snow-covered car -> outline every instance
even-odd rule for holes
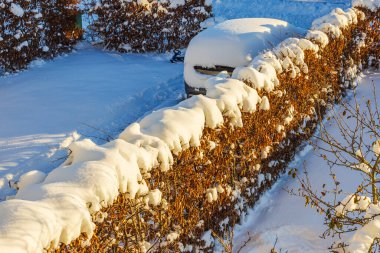
[[[186,92],[188,96],[206,93],[205,83],[210,77],[218,74],[223,71],[227,71],[231,75],[234,69],[239,66],[245,66],[251,62],[254,57],[263,51],[272,48],[285,39],[289,37],[301,37],[306,31],[281,20],[265,18],[245,18],[243,19],[234,19],[225,21],[203,31],[192,39],[187,49],[184,62],[184,79]]]

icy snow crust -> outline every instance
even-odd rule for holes
[[[184,73],[184,79],[190,86],[198,88],[205,88],[204,83],[210,76],[197,73],[194,69],[194,66],[199,66],[212,68],[216,66],[226,66],[231,67],[244,66],[251,62],[254,57],[264,50],[272,48],[286,38],[293,37],[298,37],[304,35],[304,30],[293,26],[286,22],[281,20],[264,18],[247,18],[245,19],[234,19],[223,22],[200,33],[192,39],[186,51]]]
[[[131,198],[142,197],[147,205],[158,205],[161,200],[161,192],[156,189],[149,189],[141,174],[156,168],[164,172],[170,169],[173,162],[173,155],[192,146],[199,146],[204,127],[216,128],[225,122],[223,116],[228,118],[232,127],[242,127],[242,112],[254,113],[259,110],[270,110],[270,102],[268,97],[259,98],[257,90],[262,89],[273,91],[279,84],[276,74],[286,71],[294,77],[308,71],[307,67],[304,63],[304,49],[316,52],[326,44],[326,35],[321,31],[311,31],[308,35],[312,40],[293,38],[285,40],[272,50],[256,57],[246,66],[235,71],[234,78],[228,78],[225,74],[206,80],[207,96],[195,96],[172,107],[154,112],[140,121],[131,125],[120,134],[119,138],[104,145],[97,145],[88,139],[72,143],[69,147],[72,152],[66,162],[48,174],[44,181],[38,184],[25,184],[13,199],[0,203],[0,252],[40,252],[51,246],[56,246],[61,242],[67,243],[78,237],[82,232],[91,236],[94,228],[93,217],[102,207],[111,205],[120,193],[124,193]],[[320,21],[318,25],[334,20],[332,32],[357,21],[356,9],[345,11],[337,9]],[[250,80],[255,84],[255,88],[251,88],[238,79]],[[211,189],[212,201],[217,197],[217,191]],[[38,175],[33,180],[40,181],[43,174]],[[267,156],[272,147],[267,147]]]

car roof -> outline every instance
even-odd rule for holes
[[[272,48],[285,39],[291,37],[298,37],[306,32],[302,29],[294,26],[285,21],[267,18],[245,18],[243,19],[234,19],[225,21],[200,33],[192,39],[187,50],[185,60],[185,64],[189,64],[194,66],[213,67],[216,65],[234,67],[246,65],[258,54],[264,50]]]

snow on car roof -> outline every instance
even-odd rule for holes
[[[216,65],[235,67],[245,65],[249,63],[255,55],[262,51],[273,47],[286,38],[298,36],[303,33],[303,30],[291,25],[285,21],[275,19],[263,18],[246,18],[238,19],[228,20],[199,33],[190,43],[186,54],[185,63],[195,66],[212,67]]]
[[[194,88],[204,88],[204,84],[210,76],[198,73],[193,66],[207,67],[211,68],[218,66],[234,67],[247,65],[257,55],[264,50],[272,48],[287,38],[292,37],[298,37],[303,35],[307,32],[300,28],[294,26],[285,21],[267,18],[245,18],[243,19],[234,19],[223,22],[200,33],[192,39],[187,49],[185,58],[184,77],[186,84]]]

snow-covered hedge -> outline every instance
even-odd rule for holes
[[[142,52],[153,51],[164,52],[186,47],[192,37],[200,31],[202,22],[211,16],[211,8],[212,1],[208,0],[166,0],[162,1],[152,0],[132,0],[128,1],[112,0],[103,0],[99,1],[94,1],[90,13],[96,17],[94,23],[90,26],[99,36],[103,40],[105,48],[114,50],[125,51]]]
[[[75,17],[78,12],[76,8],[76,0],[31,0],[27,1],[19,0],[0,0],[0,70],[9,71],[16,71],[20,69],[26,68],[31,61],[39,57],[44,58],[50,58],[62,52],[70,50],[73,44],[79,38],[81,31],[75,27]]]
[[[292,158],[297,148],[303,141],[311,136],[321,116],[331,103],[338,101],[355,76],[367,65],[374,62],[371,48],[375,48],[378,43],[371,32],[379,22],[379,9],[371,11],[354,8],[346,11],[335,9],[330,14],[315,21],[305,39],[289,38],[273,49],[258,56],[247,66],[236,69],[231,79],[225,72],[209,80],[207,96],[195,96],[175,106],[154,112],[138,122],[132,124],[121,133],[118,139],[100,146],[87,139],[71,144],[69,158],[58,168],[54,170],[40,184],[28,184],[26,178],[14,199],[0,203],[0,252],[36,252],[59,246],[61,251],[111,252],[128,250],[145,252],[151,248],[160,252],[197,251],[212,251],[214,239],[210,235],[212,230],[222,238],[239,220],[241,216],[278,177]]]

